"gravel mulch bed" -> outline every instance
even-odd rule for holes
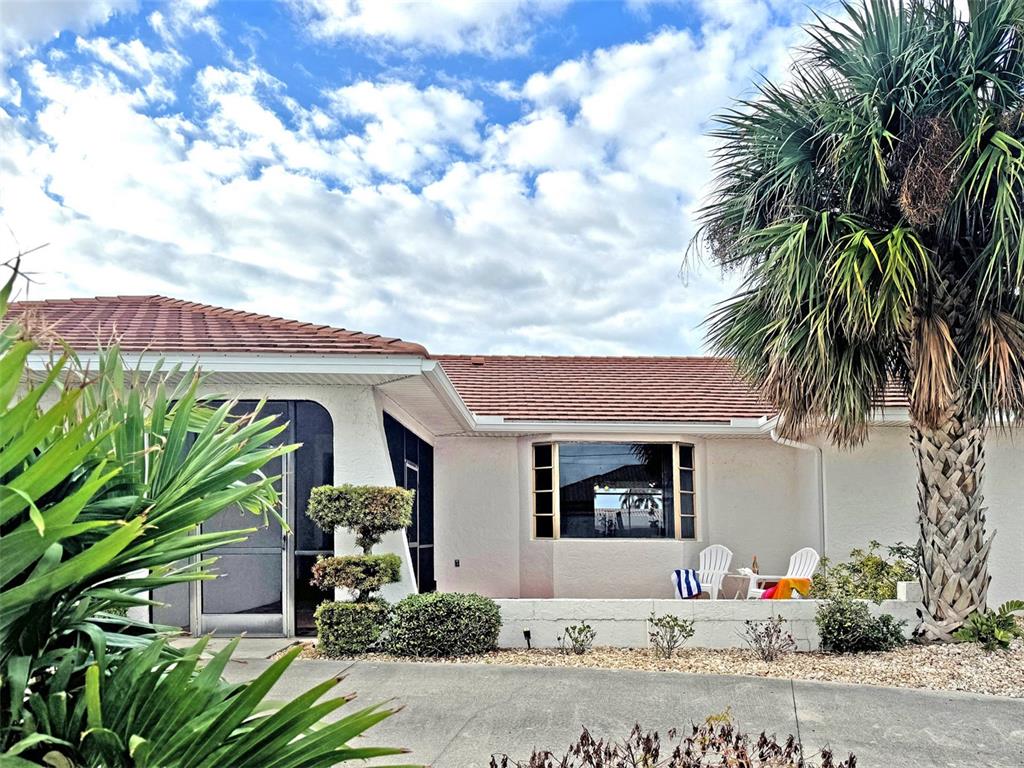
[[[763,662],[747,649],[683,649],[670,659],[655,658],[647,649],[596,648],[584,655],[565,655],[550,649],[507,649],[476,656],[414,659],[396,657],[380,653],[365,654],[353,658],[376,662],[407,661],[640,670],[709,674],[745,675],[963,692],[1024,698],[1024,640],[1014,640],[1010,650],[987,653],[977,644],[913,645],[891,652],[850,655],[838,655],[815,652],[791,653],[772,663]],[[307,644],[300,658],[320,658],[314,644]]]

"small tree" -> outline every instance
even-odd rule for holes
[[[372,549],[387,532],[400,530],[410,525],[414,492],[396,487],[358,486],[348,484],[340,486],[323,486],[312,489],[306,514],[325,532],[331,533],[340,526],[354,533],[362,554],[320,558],[314,567],[312,583],[324,590],[343,588],[353,593],[353,600],[347,602],[327,601],[320,605],[315,614],[319,648],[326,656],[363,652],[378,639],[386,619],[387,603],[375,594],[386,584],[400,582],[401,559],[395,554],[372,555]]]

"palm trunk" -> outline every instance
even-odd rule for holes
[[[982,478],[985,464],[983,427],[966,416],[962,408],[950,408],[940,427],[929,430],[916,424],[912,426],[912,446],[917,460],[918,478],[918,502],[921,554],[920,579],[923,592],[923,608],[919,612],[921,623],[917,630],[918,636],[928,640],[951,641],[952,635],[972,613],[984,610],[990,578],[986,567],[992,537],[986,537]]]

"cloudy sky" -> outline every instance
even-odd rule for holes
[[[434,352],[613,354],[682,354],[703,352],[701,322],[709,308],[736,288],[711,266],[679,273],[708,176],[709,117],[749,91],[757,74],[783,75],[807,13],[805,4],[781,0],[692,0],[675,3],[541,0],[411,3],[353,0],[292,0],[288,2],[181,2],[5,0],[0,10],[0,257],[48,243],[26,261],[37,282],[28,290],[31,298],[156,293],[418,340]]]

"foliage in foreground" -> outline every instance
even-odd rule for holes
[[[484,653],[495,649],[501,625],[500,609],[492,599],[475,594],[437,592],[411,595],[398,602],[391,611],[383,643],[386,651],[395,655],[423,657],[468,655]]]
[[[344,698],[317,702],[336,682],[324,683],[282,709],[259,715],[268,690],[295,656],[289,654],[254,682],[230,686],[219,677],[233,645],[200,670],[197,661],[203,642],[186,653],[172,649],[162,639],[163,628],[125,616],[126,608],[152,604],[140,594],[170,584],[210,577],[204,552],[242,539],[254,529],[196,534],[196,528],[228,506],[263,524],[278,502],[271,478],[261,476],[260,467],[293,447],[272,444],[283,427],[255,414],[233,418],[230,402],[213,409],[199,393],[201,381],[193,372],[169,371],[167,376],[126,371],[115,347],[100,354],[97,369],[85,372],[70,353],[61,356],[39,382],[27,370],[39,321],[24,315],[0,332],[0,613],[0,748],[8,765],[102,766],[147,765],[169,768],[221,765],[327,766],[355,758],[398,753],[394,749],[348,748],[348,740],[391,712],[381,709],[357,713],[344,728],[321,727],[323,718],[346,702]],[[0,318],[5,317],[14,277],[0,292]]]
[[[395,711],[378,706],[367,707],[317,729],[313,727],[353,699],[351,695],[323,699],[342,679],[331,678],[278,709],[267,706],[266,696],[301,650],[292,649],[249,684],[226,685],[219,678],[238,642],[237,638],[200,667],[201,654],[209,639],[204,637],[178,659],[168,660],[164,639],[128,652],[114,662],[109,656],[87,669],[84,699],[55,696],[45,700],[36,693],[27,704],[34,720],[45,725],[51,745],[76,746],[75,762],[63,762],[67,754],[50,752],[42,759],[57,766],[87,765],[108,768],[140,768],[168,766],[215,768],[227,765],[244,765],[248,768],[326,768],[344,761],[395,754],[396,750],[385,748],[349,748],[346,743]]]
[[[878,409],[897,392],[908,400],[917,492],[923,607],[919,632],[929,640],[949,640],[970,614],[986,609],[990,539],[985,530],[984,447],[988,429],[1020,427],[1024,413],[1024,54],[1024,0],[850,0],[839,7],[836,18],[815,18],[784,82],[760,81],[757,94],[717,118],[716,181],[697,239],[721,266],[744,274],[743,288],[710,316],[709,338],[716,352],[734,359],[742,374],[775,405],[784,438],[823,434],[843,446],[863,443]]]
[[[708,768],[724,766],[741,766],[745,768],[856,768],[856,758],[852,754],[845,760],[836,761],[831,751],[824,749],[819,753],[820,763],[811,762],[815,755],[806,755],[792,734],[781,744],[773,737],[762,732],[756,739],[746,735],[727,717],[709,718],[702,726],[693,725],[687,735],[679,735],[674,729],[666,733],[669,744],[662,745],[658,732],[646,732],[637,724],[623,742],[595,739],[585,727],[580,737],[561,757],[547,751],[534,752],[527,762],[519,762],[506,755],[492,755],[489,768],[669,768]]]
[[[883,548],[880,542],[872,540],[866,550],[858,548],[851,550],[848,562],[834,564],[826,557],[821,558],[818,572],[813,576],[810,597],[820,599],[843,595],[857,599],[864,599],[879,603],[884,600],[897,599],[897,582],[918,581],[919,567],[918,549],[900,542]]]
[[[819,604],[815,619],[818,628],[822,650],[837,653],[855,653],[889,651],[904,646],[906,641],[903,631],[906,622],[886,613],[876,617],[872,616],[865,602],[850,599],[839,595]]]
[[[1013,600],[1005,603],[997,610],[990,610],[983,613],[976,613],[970,616],[965,624],[954,636],[959,642],[974,642],[982,644],[986,651],[1007,650],[1015,637],[1024,637],[1024,628],[1017,621],[1015,614],[1024,611],[1024,600]]]

